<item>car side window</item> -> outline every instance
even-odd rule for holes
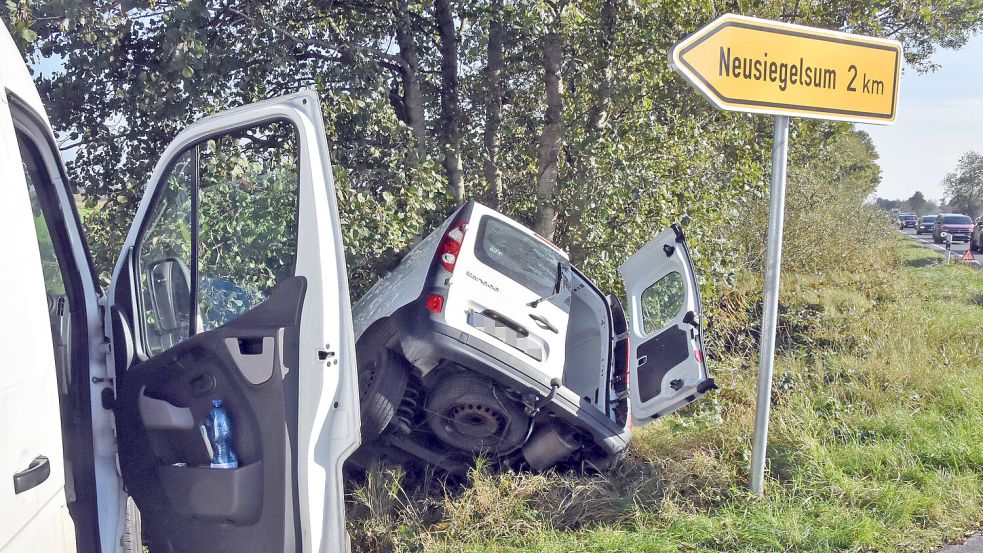
[[[144,233],[139,246],[139,270],[143,300],[143,321],[147,352],[153,354],[166,350],[190,336],[191,307],[189,282],[192,242],[192,205],[194,172],[194,151],[188,151],[178,158],[163,181],[162,188],[150,220],[150,225]]]
[[[643,332],[648,335],[652,335],[665,327],[667,323],[675,318],[683,307],[685,296],[685,288],[682,275],[675,271],[666,275],[645,289],[640,297]]]
[[[202,329],[207,331],[220,326],[263,302],[272,288],[279,282],[293,274],[296,255],[296,208],[299,186],[297,147],[294,129],[289,123],[275,122],[209,140],[201,145],[200,222],[199,238],[198,301]]]
[[[209,138],[191,147],[175,161],[161,186],[150,222],[138,243],[146,351],[150,356],[165,350],[195,334],[217,328],[264,302],[273,286],[293,274],[296,255],[296,208],[299,191],[298,159],[296,131],[288,122],[274,121]]]
[[[56,197],[50,192],[53,187],[49,176],[44,166],[39,148],[28,136],[17,133],[17,140],[24,171],[39,251],[48,309],[55,365],[59,384],[59,391],[63,394],[67,394],[71,383],[71,319],[69,295],[64,276],[65,266],[56,249],[49,218],[56,217],[61,207]]]

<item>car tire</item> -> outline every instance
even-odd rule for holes
[[[144,545],[142,539],[142,521],[141,514],[134,502],[132,498],[127,498],[123,534],[121,538],[122,551],[125,553],[144,553]]]
[[[370,441],[381,435],[392,419],[406,390],[409,370],[409,363],[400,355],[387,347],[379,347],[375,355],[359,366],[358,371],[361,425],[361,433],[363,441]]]

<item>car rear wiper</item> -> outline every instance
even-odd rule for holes
[[[563,264],[562,261],[557,261],[557,272],[553,292],[546,296],[542,297],[527,304],[529,306],[535,308],[542,302],[559,295],[562,290]]]

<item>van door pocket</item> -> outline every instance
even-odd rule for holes
[[[207,467],[195,467],[172,465],[158,467],[158,473],[165,495],[175,511],[199,520],[210,520],[240,524],[253,524],[260,517],[263,495],[263,462],[259,461],[248,465],[234,469],[215,469]]]

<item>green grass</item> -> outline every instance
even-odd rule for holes
[[[939,264],[939,255],[904,241],[871,260],[868,270],[821,275],[785,274],[782,282],[779,357],[776,362],[766,496],[758,501],[746,492],[753,413],[760,278],[748,279],[726,293],[709,330],[712,370],[722,389],[681,413],[637,431],[627,460],[603,475],[491,473],[478,468],[464,487],[452,488],[431,482],[424,488],[404,489],[400,470],[379,470],[354,491],[349,512],[355,551],[927,551],[983,524],[983,271]]]

